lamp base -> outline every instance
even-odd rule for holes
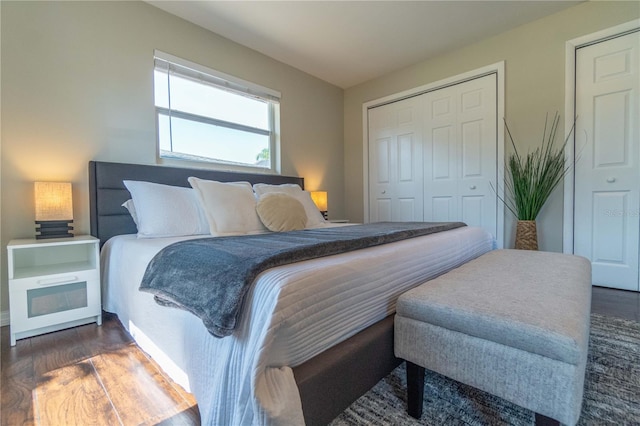
[[[70,220],[68,221],[35,221],[36,225],[36,232],[40,232],[40,234],[36,234],[36,239],[66,238],[75,236],[68,231],[73,230],[73,227],[69,225],[73,222]]]
[[[327,220],[328,220],[328,211],[321,211],[321,213],[324,219]]]

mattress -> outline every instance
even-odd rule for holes
[[[480,228],[464,227],[449,231],[270,269],[259,275],[247,295],[238,327],[233,335],[220,339],[210,335],[197,317],[185,311],[156,305],[152,295],[137,290],[148,263],[158,251],[171,243],[193,237],[138,239],[133,235],[117,236],[108,241],[102,250],[103,304],[106,311],[115,313],[142,349],[152,356],[172,379],[195,394],[203,424],[303,424],[300,399],[291,368],[300,364],[395,312],[396,300],[401,293],[462,264],[494,248],[496,244],[490,234]]]

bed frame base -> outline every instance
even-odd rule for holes
[[[326,425],[400,364],[402,360],[394,356],[393,345],[393,314],[350,338],[293,369],[300,394],[306,426]]]

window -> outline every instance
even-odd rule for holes
[[[154,86],[158,144],[160,157],[220,163],[227,165],[275,170],[276,129],[280,94],[272,90],[221,73],[156,50],[155,55]]]

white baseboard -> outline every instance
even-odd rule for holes
[[[0,326],[6,326],[10,324],[10,315],[8,310],[4,311],[1,311],[0,314]]]

